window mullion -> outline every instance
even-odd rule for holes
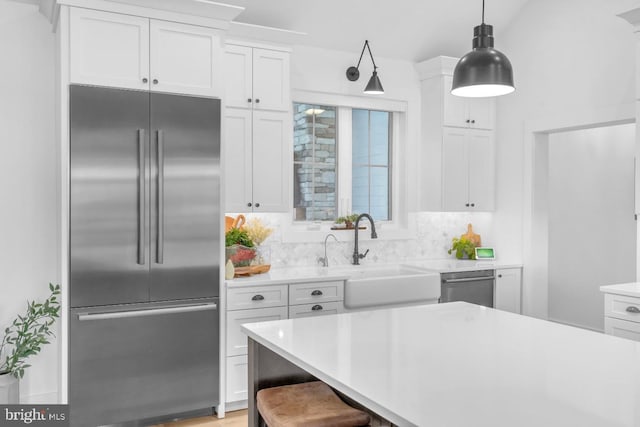
[[[352,211],[352,190],[351,186],[352,178],[352,109],[348,107],[338,107],[338,156],[337,180],[338,184],[338,216],[343,216]]]

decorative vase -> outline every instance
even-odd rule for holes
[[[19,379],[10,374],[6,373],[7,374],[0,374],[0,405],[11,404],[19,404]]]
[[[257,252],[256,256],[250,265],[270,265],[271,261],[271,251],[269,246],[265,245],[261,245],[257,246]]]

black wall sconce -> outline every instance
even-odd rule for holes
[[[366,40],[361,53],[357,66],[352,66],[347,69],[346,74],[349,81],[357,81],[360,75],[359,70],[359,66],[361,62],[365,49],[366,48],[369,52],[374,68],[373,73],[365,89],[364,88],[364,93],[371,94],[384,94],[384,90],[377,74],[377,67],[373,58],[369,45],[368,40]]]

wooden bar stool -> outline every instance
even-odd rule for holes
[[[268,388],[259,390],[257,394],[257,408],[268,427],[351,427],[368,426],[370,419],[369,415],[346,404],[337,396],[329,386],[320,381]]]

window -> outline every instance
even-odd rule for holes
[[[335,107],[295,103],[294,109],[294,216],[296,221],[319,221],[335,219],[337,210],[337,142],[336,111]]]
[[[385,221],[391,219],[390,204],[391,176],[390,172],[391,112],[356,109],[352,110],[352,210],[359,213],[368,212],[376,219]]]
[[[332,221],[337,217],[354,212],[361,213],[368,212],[378,221],[390,221],[392,217],[392,133],[393,112],[302,103],[294,103],[294,159],[294,221]]]

